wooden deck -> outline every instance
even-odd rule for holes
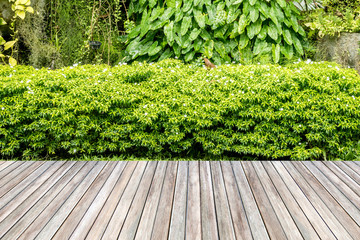
[[[188,239],[192,240],[231,239],[360,239],[360,162],[201,162],[33,162],[4,162],[0,163],[0,239],[41,239],[106,239],[137,240]]]

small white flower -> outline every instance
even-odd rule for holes
[[[198,112],[194,111],[194,115],[195,114]]]
[[[346,79],[346,77],[344,76],[341,78]]]
[[[147,113],[146,111],[144,114],[145,116],[149,114]]]
[[[281,108],[278,110],[282,111],[285,109]]]
[[[301,123],[299,126],[300,127],[302,127]]]
[[[298,104],[299,104],[298,100],[297,103]]]
[[[78,151],[75,149],[74,148],[73,153],[76,153]]]
[[[186,118],[187,116],[185,113],[184,117]]]
[[[186,105],[187,104],[183,104],[184,108]]]
[[[300,146],[302,143],[299,143]]]
[[[231,95],[234,96],[233,92]]]
[[[337,98],[337,100],[340,100],[340,98]]]
[[[3,108],[2,106],[2,110],[5,110],[4,106]]]
[[[328,78],[327,76],[327,80],[330,80],[329,76]]]
[[[177,99],[173,98],[172,100],[175,101]]]
[[[192,80],[189,80],[189,82],[192,82]]]
[[[164,104],[162,104],[161,107],[164,107]]]
[[[352,98],[355,99],[355,97],[356,96],[352,95]]]
[[[143,108],[146,108],[147,106],[148,105],[144,105]]]
[[[176,72],[173,70],[171,70],[171,72]]]
[[[95,82],[94,85],[97,85],[99,83]]]

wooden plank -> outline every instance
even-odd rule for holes
[[[40,239],[38,240],[47,239],[51,239],[60,227],[71,212],[87,190],[101,171],[105,166],[107,162],[98,162],[96,165],[89,173],[81,182],[78,186],[71,194],[57,211],[37,235],[35,239]]]
[[[243,206],[243,202],[239,193],[231,164],[229,161],[222,161],[221,164],[226,192],[227,192],[228,200],[232,218],[235,235],[237,239],[250,239],[252,238],[250,226],[249,226],[245,210]]]
[[[331,211],[337,219],[342,225],[343,228],[351,235],[354,240],[360,235],[360,228],[339,204],[331,195],[308,170],[306,167],[299,162],[298,164],[293,164],[293,165],[309,184],[319,196]]]
[[[306,217],[301,208],[279,175],[273,166],[270,161],[263,161],[262,164],[279,194],[286,207],[294,220],[297,227],[301,233],[302,237],[307,240],[313,240],[320,239],[313,227],[309,221]]]
[[[287,238],[290,239],[299,239],[303,238],[297,226],[292,218],[281,197],[278,193],[269,176],[265,170],[261,162],[257,161],[252,161],[251,163],[256,172],[257,175],[266,194],[281,225]],[[278,186],[278,188],[284,187],[286,186]]]
[[[200,194],[200,190],[199,161],[190,161],[189,164],[188,188],[187,203],[186,227],[185,235],[187,239],[201,239],[201,211],[200,213],[201,208],[200,201],[201,203]]]
[[[342,170],[349,176],[359,185],[360,185],[360,174],[359,174],[353,170],[353,169],[349,167],[347,163],[340,161],[335,161],[334,164],[336,165]]]
[[[234,173],[237,183],[241,198],[242,198],[248,221],[254,239],[270,239],[266,229],[255,200],[252,192],[240,162],[233,161],[232,164]]]
[[[112,191],[120,176],[122,175],[126,162],[117,162],[116,166],[107,180],[101,189],[98,193],[96,197],[79,223],[72,234],[68,239],[85,239],[86,236],[98,215]],[[56,239],[58,232],[53,238]]]
[[[46,172],[51,175],[47,180],[30,195],[26,197],[24,201],[13,201],[13,205],[16,209],[12,209],[10,214],[4,220],[0,222],[0,239],[15,223],[19,226],[18,220],[35,204],[36,204],[39,199],[44,196],[51,187],[58,182],[61,177],[63,177],[66,172],[73,166],[75,162],[69,162],[60,162],[57,165],[63,164],[58,169],[54,167],[57,171],[53,174],[52,171]],[[0,211],[3,212],[7,210],[3,209]]]
[[[89,221],[89,225],[83,224],[85,225],[83,229],[78,235],[74,233],[74,237],[70,239],[85,239],[101,239],[112,216],[121,198],[133,175],[135,179],[139,175],[141,175],[143,170],[145,166],[143,164],[137,168],[138,162],[132,161],[128,162],[122,174],[119,178],[110,195],[107,199],[106,202],[102,208],[96,219],[94,218],[94,222],[91,226],[91,221]],[[133,184],[134,180],[130,183]],[[80,236],[76,238],[75,236]]]
[[[14,218],[20,217],[19,214],[23,215],[19,221],[4,235],[4,239],[17,239],[27,228],[41,213],[50,203],[54,204],[55,200],[54,199],[74,177],[85,164],[85,162],[77,162],[69,171],[48,190],[34,205],[33,202],[28,202],[26,201],[20,205],[20,207],[14,212],[11,214],[15,214]],[[31,208],[25,213],[20,211],[19,213],[18,209],[22,209]],[[42,193],[36,193],[41,195]],[[36,198],[40,196],[36,196]]]
[[[14,161],[1,161],[2,164],[0,166],[0,174],[1,172],[2,171],[14,163],[16,162]]]
[[[184,165],[187,172],[186,162],[169,162],[166,172],[164,183],[161,191],[161,195],[159,203],[158,210],[156,215],[151,238],[155,240],[162,239],[168,239],[170,220],[172,221],[172,216],[173,202],[177,199],[174,199],[175,183],[177,184],[177,180],[179,180],[177,177],[178,163],[179,165],[179,170],[183,171]],[[185,212],[184,215],[179,215],[175,217],[183,220],[185,218]],[[179,236],[183,235],[184,231],[183,229],[181,232],[178,232]],[[185,178],[181,178],[182,182],[184,180],[186,185],[187,179]],[[184,196],[177,196],[186,198],[186,191]],[[185,221],[184,223],[184,230],[185,228]]]
[[[25,200],[30,197],[30,195],[59,169],[63,164],[62,162],[52,163],[54,162],[47,162],[41,166],[20,183],[20,185],[15,188],[11,190],[0,199],[0,222],[2,221],[13,211]]]
[[[354,220],[360,227],[360,211],[335,185],[331,183],[323,173],[314,165],[310,162],[303,163],[307,168],[317,179],[332,196],[344,209]]]
[[[30,174],[28,174],[25,178],[23,175],[21,182],[18,183],[18,186],[14,187],[15,185],[16,184],[6,185],[11,189],[7,189],[4,191],[9,190],[1,197],[0,198],[0,209],[4,207],[6,205],[13,199],[17,197],[22,197],[17,195],[22,194],[20,195],[24,194],[21,192],[24,191],[29,184],[30,184],[37,178],[44,173],[44,171],[48,169],[50,166],[54,164],[54,162],[46,162],[46,163],[38,165],[35,169],[35,165],[31,165],[34,166],[34,171],[30,170]],[[0,222],[5,216],[0,215]],[[14,180],[15,183],[18,180]]]
[[[4,177],[2,182],[7,182],[3,184],[0,184],[0,198],[2,198],[5,194],[22,181],[40,166],[44,163],[42,162],[34,162],[28,163],[26,162],[18,168],[17,168],[13,171]]]
[[[137,166],[141,171],[135,171],[126,188],[118,204],[108,225],[106,229],[102,238],[105,239],[117,239],[125,219],[130,208],[135,195],[140,184],[141,180],[144,175],[144,171],[148,174],[147,167],[148,162],[139,162]],[[92,237],[94,236],[89,236]]]
[[[241,162],[244,169],[245,174],[247,177],[248,181],[253,193],[259,209],[265,224],[266,228],[268,231],[270,238],[275,239],[287,239],[286,235],[272,206],[268,198],[252,165],[252,162]]]
[[[158,163],[154,161],[150,161],[147,166],[147,170],[144,175],[137,192],[134,198],[125,220],[123,226],[119,235],[117,239],[134,239],[141,216],[150,190],[150,187],[153,181],[155,172]],[[149,231],[150,233],[150,228]]]
[[[329,208],[327,203],[324,203],[317,193],[312,187],[295,168],[291,162],[283,162],[283,164],[288,171],[294,179],[295,181],[304,193],[319,214],[323,220],[329,227],[335,236],[339,239],[343,238],[344,239],[351,239],[351,237],[347,231],[346,231],[330,209]]]
[[[356,206],[360,208],[359,204],[360,200],[360,197],[345,183],[328,169],[329,168],[324,167],[323,163],[319,162],[313,162],[314,165],[317,166],[320,171],[337,187],[352,203]]]
[[[233,226],[231,214],[226,193],[222,174],[220,164],[218,161],[213,161],[210,163],[211,169],[212,179],[214,191],[214,195],[216,211],[217,216],[218,232],[220,239],[235,239],[234,227]]]
[[[84,194],[63,223],[59,228],[52,238],[61,240],[59,239],[68,240],[71,235],[84,215],[91,204],[98,194],[101,189],[116,166],[116,162],[110,160],[106,165],[101,171]]]
[[[201,208],[201,217],[202,235],[203,239],[212,240],[218,239],[217,219],[216,218],[215,204],[211,173],[210,164],[208,161],[200,162],[200,184],[201,202],[200,200]]]
[[[53,199],[47,207],[43,207],[41,212],[36,218],[19,237],[19,239],[34,239],[36,236],[58,210],[72,193],[77,186],[81,184],[81,182],[88,174],[93,168],[96,163],[90,162],[86,162],[85,166],[71,179],[61,192],[59,192],[57,196]]]
[[[348,161],[346,162],[347,166],[348,166],[354,170],[359,176],[360,174],[360,161],[352,162],[354,161]]]
[[[159,201],[160,199],[161,189],[164,183],[165,175],[168,164],[168,162],[164,161],[160,161],[158,164],[153,182],[152,182],[148,196],[146,202],[136,233],[135,240],[146,240],[150,239],[156,215],[157,210],[161,211],[161,209],[158,209]]]
[[[4,181],[4,177],[8,174],[15,170],[16,169],[18,169],[21,165],[25,163],[26,162],[18,161],[17,161],[12,164],[8,166],[2,170],[0,172],[0,186],[4,185],[6,182]]]
[[[340,179],[356,194],[359,196],[360,196],[360,185],[358,184],[349,176],[332,162],[324,162],[323,164],[327,167]]]
[[[326,239],[336,239],[335,237],[329,228],[325,223],[321,217],[311,203],[305,194],[292,177],[281,162],[273,161],[272,163],[275,168],[288,188],[299,205],[304,213],[305,214],[320,237]]]

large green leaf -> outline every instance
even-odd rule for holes
[[[153,56],[160,52],[162,48],[160,47],[162,46],[158,46],[158,42],[156,40],[151,46],[149,50],[148,49],[148,54],[149,56]]]
[[[138,36],[139,36],[139,35],[141,31],[141,25],[139,25],[137,26],[131,30],[131,31],[128,36],[129,39],[132,39]]]
[[[226,24],[226,25],[223,26],[219,28],[214,31],[214,37],[217,38],[225,39],[226,35],[225,35],[229,27],[230,26]]]
[[[184,5],[183,3],[182,11],[186,13],[189,12],[192,6],[193,2],[193,0],[184,0]]]
[[[304,53],[303,48],[301,43],[300,41],[294,33],[290,34],[292,35],[293,44],[298,53],[300,53],[302,56]]]
[[[259,34],[259,33],[261,30],[262,23],[260,19],[254,23],[250,24],[247,28],[247,34],[250,39],[253,39],[255,35]]]
[[[152,8],[156,5],[157,1],[158,0],[149,0],[149,7]]]
[[[170,49],[168,47],[161,55],[159,59],[157,60],[160,61],[161,61],[165,59],[169,58],[173,55]]]
[[[288,45],[285,43],[284,45],[280,47],[280,50],[283,55],[288,59],[290,60],[290,58],[291,60],[294,54],[293,47],[292,45]]]
[[[173,43],[175,38],[174,27],[174,22],[171,22],[165,26],[164,29],[164,33],[167,38],[167,40],[170,46],[172,46]]]
[[[146,24],[141,24],[141,32],[140,36],[141,38],[147,34],[150,29],[151,25],[152,26],[154,25]]]
[[[259,10],[265,17],[269,18],[270,14],[270,9],[266,3],[267,2],[261,1],[260,4]]]
[[[269,12],[269,16],[272,21],[277,25],[279,25],[278,19],[276,15],[276,12],[274,7],[271,7]]]
[[[200,50],[203,43],[203,40],[201,38],[197,38],[194,42],[194,48],[197,53],[199,50]]]
[[[206,41],[204,45],[204,49],[205,51],[204,53],[206,57],[210,59],[212,57],[213,53],[214,45],[214,41],[212,40],[208,40],[210,41]]]
[[[234,7],[230,7],[229,11],[227,15],[227,24],[229,24],[235,21],[240,14],[241,12],[241,10]]]
[[[280,8],[285,8],[286,6],[286,1],[284,0],[276,0],[276,2],[282,7]]]
[[[151,24],[146,24],[149,25],[151,31],[152,30],[156,30],[161,28],[165,26],[163,25],[165,25],[170,21],[166,20],[165,21],[160,19],[156,21]]]
[[[241,3],[244,1],[242,0],[236,0],[234,1],[233,1],[232,5],[236,5]]]
[[[239,26],[237,21],[235,21],[233,25],[232,30],[230,34],[230,38],[232,39],[238,36],[239,35],[238,30],[238,26]]]
[[[194,16],[195,20],[198,24],[200,28],[204,28],[205,26],[205,16],[201,11],[197,10],[194,9]]]
[[[298,32],[299,30],[299,25],[297,19],[293,14],[290,19],[292,26],[295,32]]]
[[[267,32],[270,37],[274,40],[276,41],[278,38],[278,33],[276,25],[272,22],[270,22],[267,28]]]
[[[210,34],[204,29],[203,28],[200,34],[201,37],[206,41],[210,40],[212,38]]]
[[[195,53],[195,51],[191,51],[186,54],[184,59],[186,63],[187,62],[192,61],[194,57]]]
[[[219,54],[222,58],[224,58],[226,54],[226,50],[224,44],[220,41],[216,41],[214,44],[215,49]]]
[[[240,50],[243,49],[249,44],[250,40],[246,34],[242,34],[240,37],[239,44],[239,48]]]
[[[249,0],[249,4],[252,6],[254,6],[256,4],[257,0]]]
[[[184,13],[183,11],[176,11],[175,14],[175,22],[178,22],[183,19]]]
[[[174,14],[176,10],[173,8],[167,8],[161,16],[160,19],[161,21],[165,21],[170,19],[173,14]]]
[[[251,8],[250,11],[250,16],[249,14],[250,19],[253,23],[257,21],[259,17],[259,10],[255,8]]]
[[[176,6],[176,0],[166,0],[166,5],[171,8],[175,8]]]
[[[187,16],[183,18],[181,26],[181,30],[180,32],[182,36],[186,34],[187,33],[191,23],[192,19],[190,16]]]
[[[245,29],[249,22],[249,21],[245,15],[241,15],[240,20],[239,18],[238,33],[240,34],[244,33]]]
[[[164,8],[160,8],[158,5],[158,7],[153,9],[151,13],[150,17],[148,21],[151,22],[155,20],[164,12]]]
[[[257,38],[254,45],[253,51],[254,55],[258,55],[264,52],[265,52],[266,48],[267,48],[268,44],[266,41],[262,40],[261,40],[258,38]]]
[[[264,40],[266,38],[267,34],[267,27],[262,27],[262,28],[260,32],[257,37],[258,38],[262,40]]]
[[[284,41],[285,40],[287,44],[292,45],[293,43],[291,34],[289,30],[287,29],[283,30]]]
[[[201,29],[199,29],[195,28],[195,30],[194,28],[190,34],[189,39],[190,41],[194,41],[196,38],[197,40],[197,38],[201,32]]]
[[[274,45],[276,44],[272,44],[272,49],[273,61],[276,63],[278,63],[280,59],[280,45],[278,44]]]

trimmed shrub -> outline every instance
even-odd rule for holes
[[[81,154],[99,155],[108,153],[165,154],[172,156],[213,156],[252,156],[269,159],[326,159],[343,158],[352,153],[360,137],[360,77],[353,69],[342,69],[331,63],[299,62],[284,67],[276,65],[223,65],[212,70],[184,64],[177,60],[166,60],[155,64],[137,63],[116,66],[112,68],[106,65],[96,66],[87,65],[67,68],[52,71],[45,69],[38,70],[25,66],[9,67],[1,65],[0,76],[0,152],[2,156],[21,156],[28,157],[61,154],[66,151],[69,155]]]

